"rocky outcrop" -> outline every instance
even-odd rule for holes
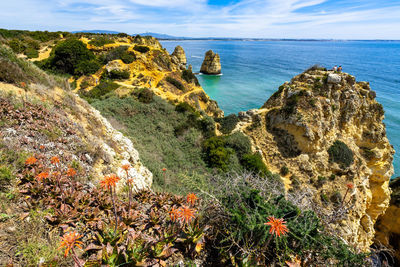
[[[374,225],[379,215],[383,214],[388,207],[390,198],[389,180],[393,173],[393,157],[394,151],[386,136],[385,126],[382,121],[384,117],[383,107],[375,99],[376,93],[370,89],[369,84],[364,82],[356,82],[355,77],[345,73],[336,74],[332,72],[316,69],[312,69],[295,77],[289,82],[284,83],[258,111],[239,114],[241,130],[251,138],[255,150],[262,154],[264,160],[271,171],[277,172],[286,169],[282,178],[287,190],[295,190],[307,192],[303,200],[311,202],[329,230],[339,235],[349,244],[362,251],[367,251],[372,243],[375,234]]]
[[[221,69],[220,56],[216,53],[215,53],[211,50],[210,50],[206,52],[204,60],[201,67],[200,72],[204,74],[214,75],[221,74]]]
[[[394,250],[394,254],[397,264],[396,266],[400,265],[400,177],[398,177],[390,182],[390,187],[392,191],[390,203],[389,207],[386,211],[378,220],[376,224],[376,240],[378,244],[381,244],[388,248]]]
[[[178,65],[181,69],[185,69],[186,67],[187,62],[186,55],[184,50],[180,45],[176,46],[172,54],[171,55],[172,62]]]
[[[33,102],[37,99],[49,106],[55,106],[50,110],[32,103],[29,112],[11,109],[8,115],[23,113],[24,116],[15,116],[20,122],[15,125],[10,124],[7,129],[6,134],[0,136],[1,140],[13,149],[14,145],[20,149],[36,155],[43,154],[49,158],[57,154],[63,159],[78,166],[85,171],[88,179],[99,180],[109,173],[121,173],[121,166],[128,163],[133,167],[131,171],[135,176],[134,186],[135,190],[151,188],[153,175],[140,161],[139,154],[133,145],[132,141],[116,130],[112,126],[100,113],[86,102],[68,90],[61,89],[60,87],[48,88],[43,85],[29,84],[29,92],[24,93],[24,101]],[[21,96],[23,90],[10,84],[0,83],[0,93]],[[20,124],[25,124],[24,117],[30,118],[34,117],[37,125],[33,127],[14,127]],[[0,100],[4,107],[13,106],[7,103],[12,101],[6,98]],[[45,126],[43,131],[39,125]],[[32,137],[26,140],[26,136]],[[19,101],[23,100],[15,98]]]
[[[149,88],[157,95],[171,102],[185,102],[211,116],[222,117],[223,113],[216,102],[211,100],[206,94],[203,89],[194,77],[191,70],[186,70],[187,59],[184,51],[181,46],[177,46],[171,55],[163,48],[157,39],[149,36],[144,37],[137,36],[117,40],[119,41],[100,47],[96,47],[89,44],[90,40],[86,38],[80,38],[86,44],[89,49],[98,53],[110,53],[110,49],[114,49],[119,46],[123,46],[127,47],[127,54],[134,55],[135,59],[132,63],[126,64],[120,58],[109,62],[96,73],[89,76],[82,76],[77,81],[77,91],[82,90],[89,91],[101,82],[101,76],[105,71],[110,72],[113,70],[130,72],[129,79],[116,82],[123,87],[124,94],[126,95],[139,88]],[[145,46],[149,49],[146,53],[142,53],[134,48],[137,45]]]
[[[145,36],[143,37],[139,35],[136,35],[133,39],[132,37],[132,42],[136,44],[150,46],[156,49],[161,49],[162,47],[158,40],[154,37],[150,36]]]

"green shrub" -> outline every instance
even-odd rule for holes
[[[178,89],[182,91],[186,90],[185,89],[184,85],[179,81],[174,78],[173,78],[169,76],[167,78],[166,76],[166,81],[174,86]]]
[[[95,59],[91,60],[83,60],[78,63],[77,64],[74,71],[74,74],[77,75],[81,76],[82,75],[88,75],[96,73],[101,67],[101,64]]]
[[[25,53],[26,56],[30,59],[34,58],[38,58],[39,56],[39,54],[37,50],[33,48],[30,47],[26,49],[24,53]]]
[[[333,181],[334,180],[336,179],[336,175],[335,174],[331,174],[329,178],[329,180]]]
[[[116,70],[114,69],[109,72],[105,71],[103,74],[102,78],[106,77],[107,78],[114,80],[120,80],[129,79],[130,75],[130,72],[125,70],[121,71],[120,70]]]
[[[12,40],[8,42],[9,47],[16,53],[18,54],[24,52],[25,48],[25,46],[23,42],[21,40],[17,39],[12,39]]]
[[[335,162],[341,165],[341,166],[348,167],[352,164],[354,160],[353,153],[346,144],[341,141],[337,140],[333,143],[333,144],[328,150],[329,155],[329,159],[331,162]]]
[[[283,109],[284,112],[288,114],[292,114],[295,110],[296,107],[298,103],[300,98],[298,94],[294,94],[287,99],[286,104]]]
[[[146,53],[150,51],[150,48],[146,46],[142,45],[135,45],[133,49],[136,51],[140,52],[141,53]]]
[[[103,46],[107,44],[111,44],[114,43],[114,39],[113,41],[111,38],[103,36],[100,36],[90,41],[89,44],[99,47]]]
[[[82,97],[88,99],[86,100],[95,99],[99,99],[103,96],[113,91],[119,87],[119,85],[115,83],[107,81],[103,81],[98,85],[94,87],[94,88],[89,91],[80,91],[80,93]]]
[[[183,69],[182,75],[182,79],[183,79],[188,83],[195,83],[195,85],[200,86],[200,82],[199,84],[197,77],[193,74],[191,70],[186,70],[188,69],[184,70]]]
[[[251,153],[251,143],[248,137],[241,132],[236,132],[232,134],[225,137],[226,147],[232,148],[236,153],[237,154],[239,159],[242,159],[243,155]]]
[[[270,173],[268,169],[265,165],[260,154],[256,153],[252,154],[244,154],[241,160],[241,164],[245,167],[245,169],[260,175],[269,175]]]
[[[138,96],[138,100],[143,103],[147,103],[146,104],[153,102],[154,93],[150,89],[144,88],[139,92]]]
[[[199,122],[199,127],[203,134],[205,138],[209,138],[213,136],[215,136],[215,131],[216,127],[215,126],[215,122],[212,117],[206,116],[204,116]]]
[[[323,193],[320,195],[320,197],[322,202],[326,204],[329,203],[329,199],[327,195]]]
[[[182,113],[186,112],[193,113],[195,112],[195,110],[191,105],[186,102],[182,102],[177,105],[176,104],[175,110],[178,112]]]
[[[180,124],[174,128],[174,133],[176,137],[181,136],[187,131],[190,129],[190,125],[189,125],[185,122]]]
[[[49,68],[59,72],[71,74],[71,75],[75,74],[75,70],[79,63],[83,62],[87,62],[95,59],[94,54],[87,48],[85,44],[78,40],[74,39],[68,39],[57,44],[53,50],[49,58],[44,66],[45,68]]]
[[[136,60],[134,53],[130,53],[128,50],[128,46],[120,46],[113,49],[106,54],[101,57],[101,62],[102,60],[103,64],[107,64],[109,62],[117,59],[121,59],[125,64],[129,64]]]
[[[215,168],[225,171],[228,169],[229,163],[229,159],[232,153],[232,150],[228,149],[225,148],[225,146],[226,142],[223,137],[217,136],[207,139],[203,144],[203,150],[205,154],[205,159],[209,166]]]
[[[220,130],[223,134],[227,134],[231,133],[232,130],[235,129],[236,126],[239,121],[239,120],[236,114],[231,114],[226,117],[216,119],[216,122],[219,122],[221,126]]]
[[[287,176],[285,175],[289,174],[289,168],[285,165],[286,166],[282,166],[280,170],[280,174],[283,176]]]

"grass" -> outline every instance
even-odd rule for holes
[[[174,105],[170,104],[158,97],[154,97],[153,103],[143,103],[131,97],[121,99],[115,96],[106,99],[93,102],[92,105],[102,113],[106,117],[115,119],[124,126],[124,134],[130,138],[138,151],[141,159],[146,167],[148,167],[154,176],[154,187],[157,189],[167,189],[173,192],[178,192],[182,190],[180,180],[189,177],[197,176],[193,179],[201,180],[208,174],[213,170],[207,167],[201,156],[201,145],[203,137],[201,131],[195,128],[190,128],[180,136],[176,136],[174,131],[180,123],[185,122],[188,118],[189,114],[177,112]],[[164,178],[162,169],[167,168],[166,175],[167,186],[163,185]]]

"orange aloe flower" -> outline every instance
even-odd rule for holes
[[[43,172],[39,173],[36,177],[36,178],[38,181],[42,181],[43,179],[47,179],[49,177],[49,173],[47,172]]]
[[[178,210],[179,216],[180,219],[187,224],[189,224],[195,216],[195,214],[194,216],[195,210],[190,208],[186,206],[184,206]]]
[[[59,163],[60,163],[60,159],[56,156],[53,156],[50,160],[53,165],[55,165]]]
[[[167,172],[165,171],[168,169],[164,168],[162,170],[163,172]]]
[[[170,211],[169,210],[169,214],[171,221],[176,221],[178,219],[180,215],[179,210],[178,210],[173,207],[172,207]]]
[[[126,171],[128,171],[131,167],[131,165],[129,164],[125,164],[121,166],[122,169]]]
[[[271,227],[269,232],[270,234],[274,234],[277,236],[284,235],[289,232],[289,231],[286,225],[285,224],[286,222],[282,219],[278,219],[273,216],[268,217],[269,221],[267,223],[263,223],[266,225],[270,225]]]
[[[66,173],[68,177],[72,177],[76,175],[78,173],[74,170],[76,169],[70,168],[66,171],[68,172]]]
[[[349,183],[346,185],[348,189],[353,189],[354,188],[354,184],[350,183]]]
[[[32,165],[36,163],[37,161],[38,160],[34,157],[33,156],[29,157],[27,160],[26,158],[25,164],[28,165]]]
[[[191,193],[187,195],[187,202],[192,206],[193,206],[198,198],[194,193]]]
[[[116,184],[119,180],[120,179],[117,175],[113,174],[111,174],[106,176],[105,176],[103,180],[101,181],[100,182],[101,187],[102,187],[107,190],[107,189],[111,189],[111,188],[116,186]]]
[[[132,185],[134,180],[131,178],[130,177],[127,181],[127,183],[128,185]]]
[[[82,249],[81,244],[83,244],[82,242],[77,239],[79,239],[83,236],[81,235],[75,231],[71,232],[69,232],[63,235],[63,236],[61,239],[61,243],[58,249],[65,248],[64,257],[67,257],[70,250],[74,248],[75,246],[81,249]]]

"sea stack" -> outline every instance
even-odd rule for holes
[[[204,74],[213,75],[221,74],[221,69],[220,56],[216,53],[215,53],[211,50],[210,50],[206,52],[204,60],[201,67],[200,72]]]
[[[174,51],[171,55],[173,63],[177,64],[181,67],[179,68],[185,68],[187,63],[187,61],[184,49],[180,46],[179,45],[175,47]]]

